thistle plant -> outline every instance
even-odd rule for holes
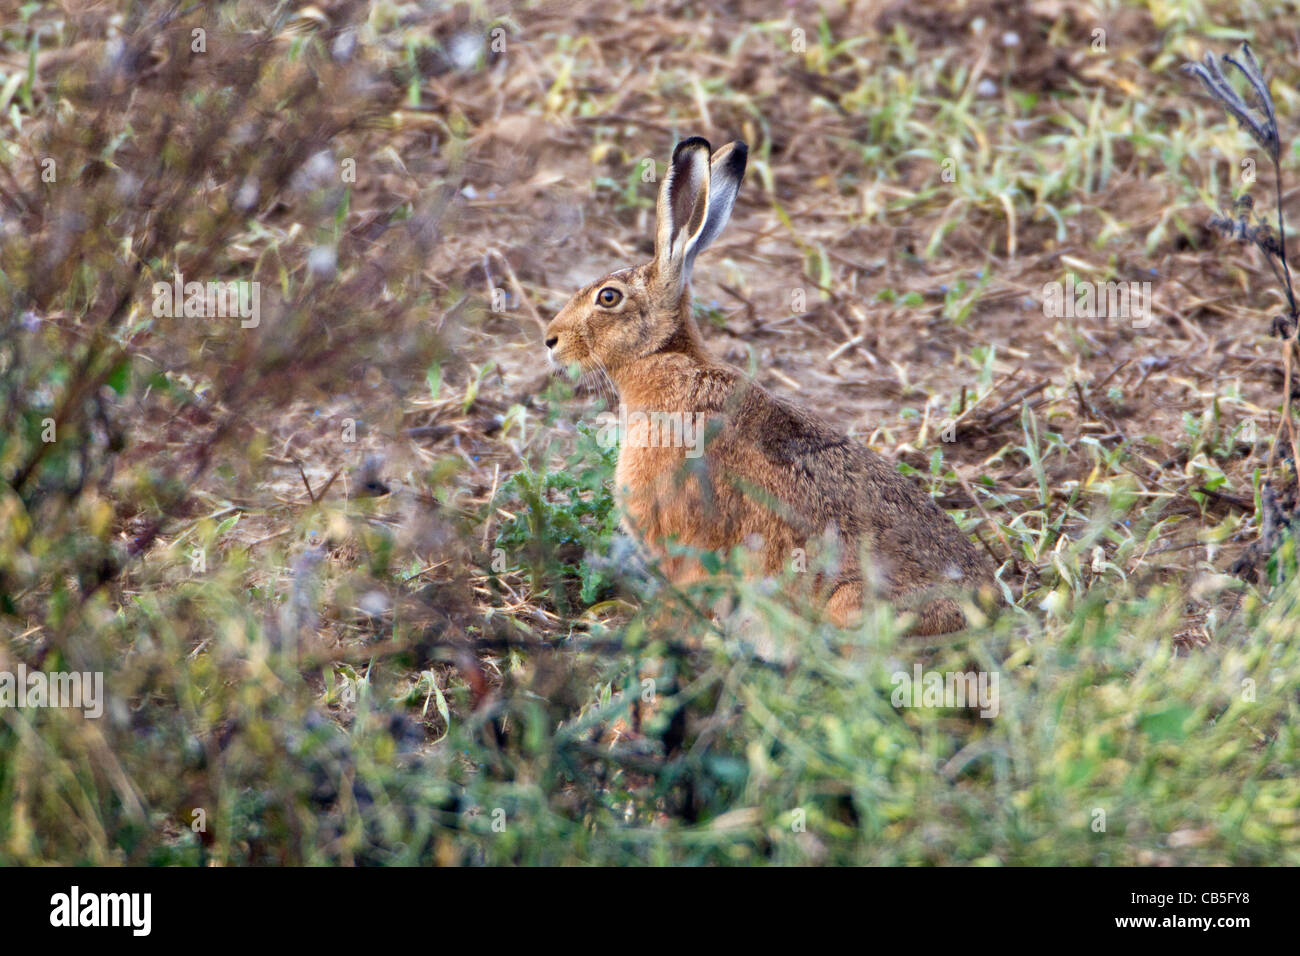
[[[1224,215],[1211,218],[1209,225],[1228,237],[1256,246],[1263,254],[1284,292],[1289,312],[1280,325],[1293,338],[1298,312],[1287,258],[1280,171],[1281,145],[1274,103],[1260,66],[1248,43],[1243,42],[1239,59],[1227,54],[1222,55],[1223,61],[1237,68],[1247,80],[1252,95],[1253,105],[1245,100],[1230,84],[1214,56],[1207,53],[1203,63],[1188,64],[1183,69],[1198,78],[1206,89],[1251,136],[1268,155],[1274,167],[1278,226],[1276,238],[1268,223],[1256,220],[1252,225],[1253,201],[1245,195],[1236,202],[1236,216]]]
[[[1236,57],[1225,53],[1220,58],[1245,76],[1250,95],[1249,101],[1241,96],[1228,80],[1214,54],[1207,54],[1202,63],[1186,64],[1184,71],[1194,76],[1267,154],[1274,168],[1277,230],[1255,213],[1252,197],[1245,193],[1235,200],[1233,213],[1214,216],[1209,221],[1209,226],[1230,239],[1257,247],[1286,296],[1287,312],[1274,317],[1269,332],[1283,340],[1285,377],[1283,387],[1282,414],[1271,442],[1266,472],[1271,478],[1282,429],[1286,427],[1293,462],[1300,462],[1300,458],[1291,406],[1293,367],[1300,321],[1287,253],[1281,178],[1281,144],[1275,106],[1259,62],[1245,41]],[[1262,539],[1233,567],[1239,571],[1271,553],[1280,527],[1296,528],[1300,521],[1300,514],[1286,514],[1269,482],[1265,484],[1257,517]]]

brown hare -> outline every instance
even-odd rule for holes
[[[911,634],[932,635],[962,629],[967,623],[958,599],[978,593],[986,606],[1001,602],[988,561],[930,496],[881,457],[803,409],[764,390],[739,370],[710,358],[692,314],[690,280],[694,259],[719,235],[729,219],[746,166],[747,146],[738,140],[712,153],[708,141],[694,136],[678,143],[658,196],[654,260],[612,273],[576,293],[549,324],[544,338],[552,362],[606,375],[617,391],[627,425],[617,461],[615,494],[627,529],[657,557],[669,579],[680,585],[705,575],[698,553],[749,545],[765,575],[778,573],[796,556],[829,540],[836,549],[835,565],[814,584],[831,620],[843,628],[856,618],[866,595],[881,595],[916,613]],[[667,441],[655,429],[671,422],[680,429]]]

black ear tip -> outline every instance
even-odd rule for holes
[[[677,144],[673,152],[673,159],[674,163],[685,151],[692,149],[701,148],[708,154],[712,152],[711,147],[708,141],[702,137],[697,136],[693,136],[682,140]]]
[[[747,144],[738,140],[732,143],[732,148],[728,158],[728,167],[738,179],[742,178],[746,168],[748,149]]]

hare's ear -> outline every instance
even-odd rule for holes
[[[675,298],[689,279],[695,256],[713,241],[728,221],[746,165],[747,147],[739,141],[724,146],[710,157],[710,145],[702,137],[692,137],[679,143],[675,149],[668,173],[660,189],[657,214],[656,263],[660,277],[671,297]]]
[[[685,252],[690,240],[702,231],[707,213],[710,170],[710,144],[701,137],[691,137],[678,143],[674,150],[667,174],[658,195],[655,259],[659,276],[673,299],[679,294],[688,277]]]
[[[693,240],[687,252],[688,269],[695,256],[709,246],[723,230],[730,218],[734,204],[747,165],[747,147],[744,142],[735,141],[722,147],[713,154],[711,161],[707,210],[703,229]]]

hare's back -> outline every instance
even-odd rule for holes
[[[800,407],[765,393],[762,401],[755,401],[752,408],[744,409],[737,429],[749,435],[771,472],[779,476],[772,491],[793,510],[803,515],[810,531],[820,531],[830,522],[849,537],[867,537],[867,544],[907,577],[955,581],[984,580],[990,573],[983,556],[955,523],[913,479],[899,473],[892,463]]]

